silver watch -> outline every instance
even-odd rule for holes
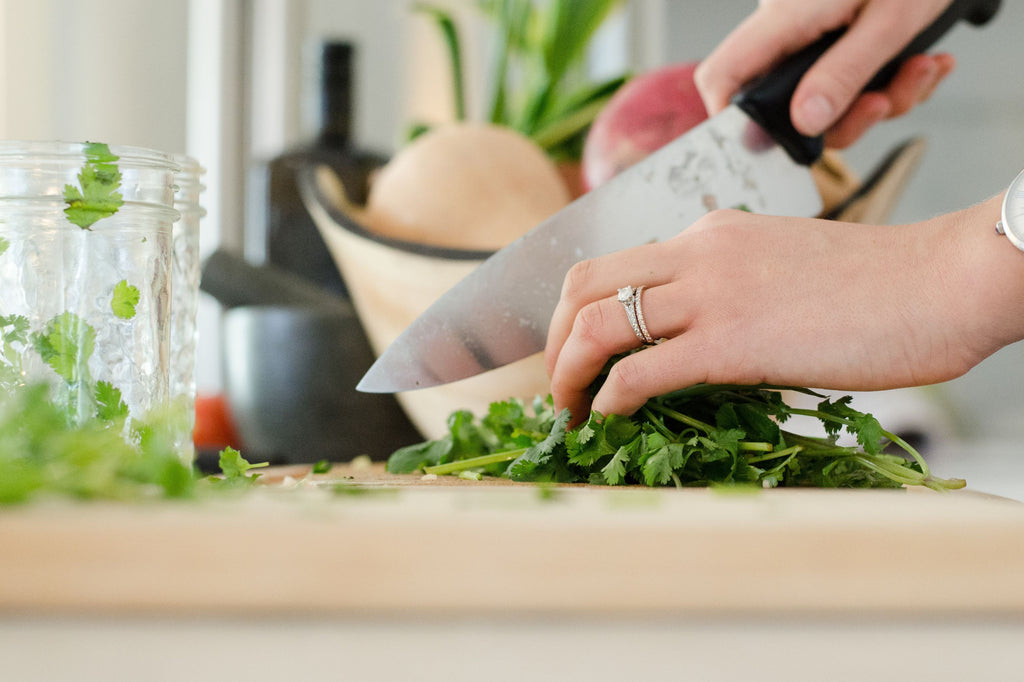
[[[1001,220],[997,223],[996,228],[997,233],[1006,235],[1009,240],[1019,249],[1024,251],[1024,171],[1022,171],[1011,183],[1005,194],[1002,206]]]

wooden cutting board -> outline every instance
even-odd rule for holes
[[[0,510],[0,610],[7,612],[310,613],[447,614],[635,614],[762,613],[1024,614],[1024,504],[967,490],[943,494],[917,488],[899,491],[775,490],[748,492],[572,486],[548,488],[497,481],[470,482],[451,477],[391,476],[376,467],[335,467],[328,475],[308,476],[305,466],[267,471],[263,489],[236,499],[198,502],[135,504],[49,502]]]

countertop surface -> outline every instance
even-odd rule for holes
[[[46,502],[0,511],[0,641],[6,680],[340,679],[383,680],[653,679],[655,675],[704,680],[1020,679],[1016,661],[1024,623],[1024,504],[1009,498],[1020,495],[1023,470],[1006,465],[1007,443],[950,448],[932,458],[936,474],[967,477],[970,489],[945,494],[917,488],[899,491],[774,490],[739,493],[672,489],[548,488],[497,481],[470,482],[451,477],[387,476],[376,467],[337,466],[327,475],[308,476],[308,466],[268,471],[264,489],[238,500],[132,505]]]

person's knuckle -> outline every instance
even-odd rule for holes
[[[598,303],[591,303],[581,308],[574,321],[572,335],[577,342],[588,348],[600,347],[600,342],[607,322],[603,307]]]
[[[573,303],[581,299],[582,293],[585,289],[592,276],[593,270],[593,262],[589,260],[585,260],[573,264],[568,271],[564,279],[562,291],[562,299],[570,303]]]
[[[635,402],[636,397],[644,395],[644,388],[648,383],[648,378],[641,362],[635,356],[622,359],[611,367],[602,390],[606,391],[622,400]]]

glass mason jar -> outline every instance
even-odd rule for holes
[[[0,391],[7,393],[26,384],[49,383],[54,402],[62,407],[72,425],[95,419],[122,420],[125,436],[137,435],[140,422],[165,409],[169,396],[172,277],[172,227],[179,215],[174,206],[175,178],[181,167],[170,155],[143,148],[84,143],[0,141]]]
[[[171,358],[169,382],[169,394],[173,412],[181,421],[175,446],[185,459],[191,461],[194,457],[193,433],[195,422],[196,379],[195,374],[198,335],[196,321],[201,270],[199,252],[200,220],[207,213],[200,203],[200,196],[205,188],[201,181],[204,170],[195,158],[177,153],[174,157],[180,168],[175,181],[174,207],[180,215],[172,230],[172,290],[170,332],[170,348]]]

